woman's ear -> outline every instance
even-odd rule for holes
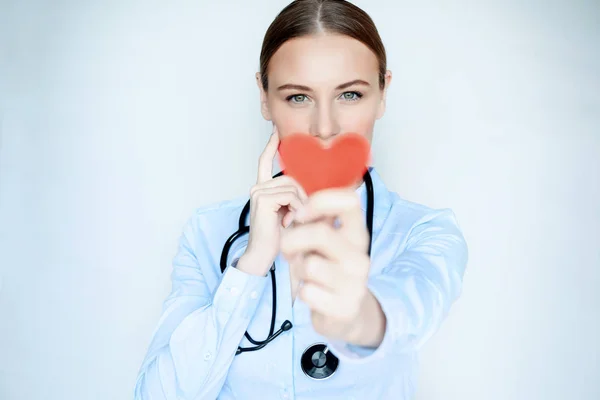
[[[392,78],[392,74],[390,70],[387,70],[384,78],[385,82],[384,87],[382,91],[381,98],[377,113],[376,119],[380,119],[384,115],[386,107],[386,103],[387,91],[391,82]]]
[[[261,112],[262,115],[265,120],[270,121],[272,120],[268,104],[267,98],[267,94],[264,89],[262,83],[261,75],[258,71],[255,76],[257,85],[259,89],[260,94]]]

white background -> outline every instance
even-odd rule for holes
[[[170,265],[183,224],[196,207],[245,194],[255,179],[256,160],[271,130],[259,113],[258,93],[254,79],[262,38],[271,20],[288,1],[165,1],[57,2],[2,0],[0,12],[0,399],[14,400],[131,399],[137,373],[169,287]],[[386,117],[375,126],[374,162],[389,188],[409,199],[435,207],[453,207],[468,240],[470,258],[462,296],[438,334],[423,348],[419,400],[600,399],[600,3],[592,2],[365,1],[355,1],[373,17],[386,44],[393,77]]]

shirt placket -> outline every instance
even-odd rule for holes
[[[295,399],[293,374],[294,368],[293,350],[294,338],[294,327],[291,330],[281,335],[277,340],[281,342],[277,345],[281,350],[277,355],[276,362],[273,366],[279,378],[279,395],[282,400],[291,400]],[[294,326],[295,324],[292,308],[290,282],[289,265],[281,254],[277,257],[276,264],[277,292],[277,307],[276,328],[278,329],[285,320],[290,320]]]

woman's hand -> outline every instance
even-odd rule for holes
[[[237,268],[245,272],[257,275],[264,276],[268,271],[280,250],[280,238],[282,229],[292,223],[296,211],[301,208],[307,196],[303,189],[293,178],[283,175],[273,179],[272,163],[278,149],[279,137],[275,127],[272,135],[259,159],[257,182],[250,190],[250,228],[248,245],[244,254],[238,262]]]
[[[385,329],[385,317],[377,301],[367,287],[370,259],[368,254],[369,234],[365,224],[359,198],[354,190],[331,189],[315,193],[307,201],[301,213],[295,219],[303,223],[284,233],[281,242],[281,251],[289,261],[295,275],[304,282],[298,296],[312,309],[311,319],[315,330],[326,337],[362,346],[377,347],[381,342]],[[337,217],[341,225],[336,230],[331,221]]]

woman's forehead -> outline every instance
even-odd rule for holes
[[[282,84],[292,83],[310,86],[330,86],[334,87],[341,83],[357,79],[362,79],[376,86],[378,79],[378,62],[374,53],[365,45],[359,41],[347,36],[337,35],[314,35],[288,40],[278,49],[269,62],[268,73],[270,86],[276,87]]]

